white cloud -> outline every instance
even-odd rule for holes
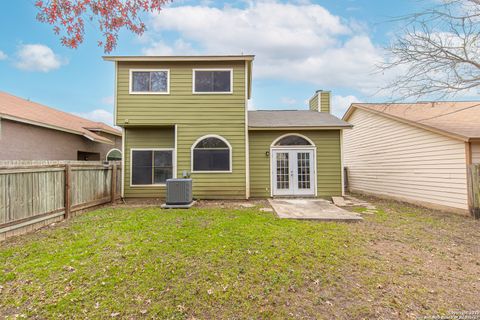
[[[109,125],[113,125],[113,116],[112,112],[109,111],[104,109],[96,109],[89,112],[83,113],[73,113],[79,116],[93,121],[102,122],[103,122]]]
[[[30,71],[36,71],[47,72],[52,70],[57,69],[61,66],[67,63],[64,59],[54,53],[52,49],[47,46],[39,44],[27,44],[21,45],[17,53],[17,58],[16,67],[23,70]]]
[[[254,104],[253,100],[251,99],[247,101],[248,105],[248,110],[252,111],[256,110],[256,106]]]
[[[356,21],[349,22],[332,14],[320,5],[304,2],[295,4],[272,1],[252,1],[244,8],[236,8],[229,6],[218,8],[203,6],[182,6],[165,8],[150,21],[150,31],[147,38],[155,39],[155,34],[165,31],[172,31],[179,35],[179,40],[172,44],[164,40],[154,40],[152,45],[143,50],[148,54],[184,54],[193,52],[192,48],[197,48],[195,53],[220,54],[256,54],[254,77],[276,78],[313,83],[324,89],[335,86],[347,87],[370,93],[378,87],[380,77],[371,75],[375,64],[383,60],[383,53],[362,30]]]
[[[356,97],[352,95],[343,96],[339,95],[334,95],[332,96],[331,107],[331,113],[341,118],[344,114],[352,102],[353,103],[361,101]]]
[[[101,103],[105,105],[113,106],[114,104],[114,96],[106,96],[101,99]]]
[[[298,101],[296,99],[288,97],[282,97],[280,100],[281,103],[288,106],[294,106],[298,104]]]
[[[195,52],[190,43],[185,42],[181,39],[177,39],[172,46],[167,45],[164,41],[160,40],[158,41],[154,41],[149,47],[142,50],[145,55],[165,55],[192,54]]]
[[[0,49],[0,60],[4,60],[7,59],[8,56],[2,51]]]

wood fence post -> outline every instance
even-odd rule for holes
[[[111,185],[111,203],[115,203],[116,199],[116,195],[117,191],[116,192],[117,180],[117,167],[116,163],[113,163],[112,166]]]
[[[472,192],[473,208],[472,213],[475,218],[476,219],[480,219],[480,165],[471,165],[471,178],[472,184],[471,188]]]
[[[69,219],[71,216],[71,168],[70,164],[66,164],[65,167],[65,192],[64,196],[65,206],[65,219]]]

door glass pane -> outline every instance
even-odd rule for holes
[[[310,189],[311,184],[310,177],[310,153],[306,152],[298,152],[297,155],[297,166],[298,188],[301,189]]]
[[[148,185],[152,184],[152,151],[132,151],[132,185]]]
[[[276,177],[277,189],[289,189],[289,155],[288,153],[283,152],[281,153],[276,153]]]

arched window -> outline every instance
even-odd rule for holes
[[[305,138],[301,136],[297,135],[288,135],[286,136],[281,137],[275,142],[274,146],[310,146],[313,144]]]
[[[227,140],[219,136],[209,135],[198,139],[196,143],[193,144],[192,149],[192,172],[231,172],[231,147]]]
[[[118,161],[122,159],[122,154],[120,150],[116,149],[112,149],[107,153],[106,158],[106,160],[109,161]]]

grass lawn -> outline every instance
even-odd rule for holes
[[[365,216],[365,222],[352,224],[281,220],[271,213],[258,210],[266,204],[260,201],[257,207],[247,209],[233,203],[205,205],[188,210],[168,211],[152,208],[115,207],[97,210],[33,234],[8,240],[0,244],[0,315],[10,316],[21,315],[33,318],[94,318],[239,319],[249,318],[276,319],[292,318],[317,319],[394,319],[441,314],[458,310],[478,310],[480,286],[480,223],[471,219],[374,199],[367,199],[380,209],[378,214]]]

